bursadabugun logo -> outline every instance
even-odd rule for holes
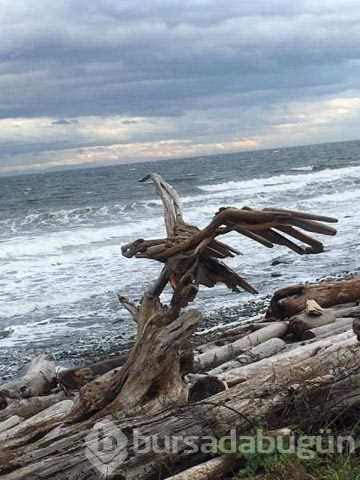
[[[210,435],[200,436],[174,436],[155,434],[144,436],[135,428],[129,436],[132,455],[142,455],[150,453],[156,454],[192,454],[200,452],[207,454],[256,454],[291,453],[302,459],[314,459],[317,454],[350,453],[355,452],[355,439],[351,436],[333,436],[330,429],[325,430],[321,429],[318,435],[304,435],[296,434],[289,429],[285,429],[274,432],[265,432],[260,428],[251,435],[240,435],[235,429],[231,429],[228,435],[219,438]],[[86,457],[105,477],[110,475],[120,464],[126,460],[128,453],[126,449],[128,442],[127,436],[110,420],[103,420],[95,425],[86,438]]]
[[[86,458],[90,461],[95,468],[106,477],[110,475],[127,457],[127,452],[126,448],[128,440],[125,434],[112,422],[109,420],[105,419],[97,423],[86,437],[85,442],[86,446],[85,453]]]

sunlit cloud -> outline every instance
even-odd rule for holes
[[[0,165],[0,173],[6,173],[24,171],[35,171],[65,166],[69,167],[85,165],[96,165],[125,162],[177,158],[215,153],[227,153],[235,151],[250,150],[258,147],[258,143],[257,139],[246,138],[242,139],[235,139],[219,143],[208,143],[200,144],[194,143],[190,140],[167,140],[155,142],[133,143],[117,144],[106,146],[100,146],[77,149],[69,149],[60,151],[49,151],[39,155],[41,162],[32,161],[31,163],[11,165]]]

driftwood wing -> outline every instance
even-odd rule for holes
[[[285,246],[299,254],[319,253],[323,250],[323,246],[322,242],[312,237],[310,234],[334,235],[338,232],[332,227],[325,224],[328,223],[336,223],[338,219],[330,217],[296,211],[281,209],[269,209],[257,210],[245,207],[241,209],[233,208],[227,208],[221,209],[215,216],[210,224],[203,231],[207,235],[213,232],[217,235],[231,231],[237,232],[267,247],[271,248],[275,245],[280,245]]]

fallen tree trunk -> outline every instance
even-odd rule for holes
[[[334,417],[337,413],[360,403],[360,345],[335,345],[313,356],[293,369],[280,372],[275,382],[265,382],[262,376],[233,387],[205,401],[174,408],[167,408],[151,416],[147,415],[128,417],[112,418],[114,425],[126,434],[128,457],[116,468],[116,478],[130,480],[159,479],[169,477],[168,470],[191,464],[204,442],[209,443],[208,435],[218,439],[229,434],[232,429],[236,429],[238,435],[252,430],[259,422],[270,429],[313,422]],[[7,454],[7,459],[0,467],[3,480],[31,480],[36,478],[62,480],[72,478],[93,480],[102,478],[102,473],[95,470],[84,454],[84,439],[94,426],[94,420],[73,425],[64,426],[48,435],[42,430],[43,437],[26,446],[17,435],[12,442],[20,446],[11,450],[3,450],[3,456]],[[166,437],[170,441],[176,437],[176,450],[161,447]],[[139,451],[139,446],[149,445],[156,440],[159,448]],[[189,436],[196,449],[189,452]]]
[[[330,336],[338,335],[339,334],[348,331],[352,329],[353,322],[353,318],[349,317],[344,318],[337,318],[336,322],[318,327],[317,328],[313,328],[305,332],[302,339],[317,338],[317,339],[326,338]]]
[[[217,366],[233,358],[259,344],[263,343],[271,338],[280,337],[284,336],[287,331],[287,323],[283,322],[276,322],[241,338],[233,343],[209,350],[209,351],[199,355],[194,360],[194,371],[203,371]]]
[[[303,336],[305,331],[320,327],[324,325],[335,323],[336,319],[335,313],[329,309],[330,310],[323,310],[321,316],[315,316],[304,312],[289,319],[288,326],[288,333],[293,335],[297,339],[301,339]]]
[[[24,420],[23,418],[18,416],[19,415],[15,415],[8,418],[8,419],[2,422],[0,422],[0,436],[1,434],[1,433],[11,429],[19,424]]]
[[[260,344],[241,354],[232,361],[226,362],[213,369],[208,372],[211,375],[217,375],[223,373],[228,370],[236,368],[247,365],[272,356],[280,352],[285,348],[286,344],[282,339],[278,338],[272,338]]]
[[[337,305],[360,300],[360,277],[355,277],[349,280],[336,281],[332,282],[325,281],[317,284],[301,285],[295,285],[276,291],[273,296],[268,310],[265,316],[269,319],[278,320],[289,318],[305,310],[307,300],[315,300],[322,308],[330,307]]]
[[[42,426],[47,431],[55,424],[65,419],[70,412],[73,405],[73,400],[64,400],[51,406],[26,420],[0,433],[0,441],[3,448],[13,448],[16,446],[29,442],[40,435],[42,431]]]
[[[196,346],[194,346],[194,353],[199,354],[204,353],[216,347],[231,343],[244,336],[255,331],[268,326],[269,322],[263,321],[263,316],[258,316],[250,319],[234,322],[236,326],[233,323],[229,325],[222,325],[218,328],[214,327],[209,331],[199,332],[193,338],[196,342]],[[199,341],[203,337],[213,339],[201,344]]]
[[[273,356],[248,365],[232,369],[218,375],[218,378],[228,383],[229,386],[254,378],[267,377],[274,378],[275,372],[290,369],[296,369],[298,364],[311,358],[323,351],[331,351],[332,348],[341,347],[346,348],[356,346],[357,342],[352,332],[348,331],[343,334],[333,336],[322,340],[312,341],[304,345],[291,346],[285,351]]]
[[[356,318],[360,318],[360,306],[353,304],[349,304],[351,305],[337,305],[333,307],[333,311],[334,311],[337,318],[339,317],[344,318],[349,317]]]

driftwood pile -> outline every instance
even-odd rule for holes
[[[223,437],[235,428],[240,435],[260,424],[269,430],[300,425],[304,420],[318,422],[326,412],[327,419],[360,406],[360,349],[358,340],[360,315],[360,278],[309,285],[298,285],[275,292],[265,316],[248,323],[218,329],[211,340],[193,347],[192,337],[202,317],[198,311],[184,308],[194,299],[200,285],[211,286],[221,281],[234,290],[240,287],[252,291],[256,290],[219,260],[235,254],[235,250],[215,238],[231,230],[244,234],[270,248],[275,244],[285,245],[301,254],[322,252],[322,244],[302,231],[334,235],[335,231],[322,223],[335,219],[285,210],[258,211],[223,208],[205,229],[200,230],[183,222],[178,195],[160,176],[151,175],[164,204],[167,239],[138,240],[122,248],[125,255],[155,259],[164,265],[160,277],[145,293],[139,306],[120,296],[120,303],[129,311],[137,325],[137,337],[132,349],[108,360],[85,367],[63,370],[44,356],[33,361],[24,377],[0,386],[0,477],[6,480],[29,479],[99,479],[104,477],[85,456],[85,440],[97,422],[107,419],[127,437],[127,456],[109,477],[114,479],[143,480],[147,479],[200,480],[220,478],[238,468],[239,458],[226,455],[220,456],[198,451],[190,453],[182,438],[191,436],[199,446],[203,436]],[[143,438],[178,438],[176,452],[167,450],[143,452],[135,448],[134,431]],[[160,296],[167,284],[174,290],[169,305],[162,305]],[[114,433],[104,431],[102,442]],[[299,247],[289,236],[307,245]]]
[[[118,427],[128,434],[136,428],[143,436],[159,435],[212,435],[219,437],[228,433],[231,428],[237,428],[239,433],[248,431],[253,424],[261,422],[270,429],[297,424],[302,421],[304,400],[311,401],[311,410],[306,412],[308,422],[318,421],[325,411],[327,417],[360,405],[360,347],[357,337],[357,326],[360,321],[360,277],[348,280],[293,287],[287,293],[278,290],[273,297],[266,317],[228,328],[218,328],[212,341],[195,348],[191,373],[185,374],[186,397],[181,405],[165,406],[156,412],[144,411],[130,415],[114,414],[110,417]],[[34,359],[25,376],[0,387],[0,471],[3,479],[62,478],[102,478],[84,455],[84,439],[96,420],[69,421],[79,390],[85,385],[110,379],[124,368],[127,354],[122,354],[110,360],[75,369],[58,369],[52,361],[42,357]],[[210,458],[182,453],[181,446],[176,456],[169,454],[131,456],[131,443],[129,443],[129,459],[119,466],[116,478],[137,479],[149,478],[194,479],[220,478],[226,473],[236,469],[238,459],[228,456]],[[304,310],[293,315],[294,304],[304,304]],[[185,470],[172,476],[168,473],[179,469]],[[291,309],[291,316],[286,316],[286,308]],[[273,313],[281,309],[281,317]],[[337,303],[340,296],[345,303]]]

